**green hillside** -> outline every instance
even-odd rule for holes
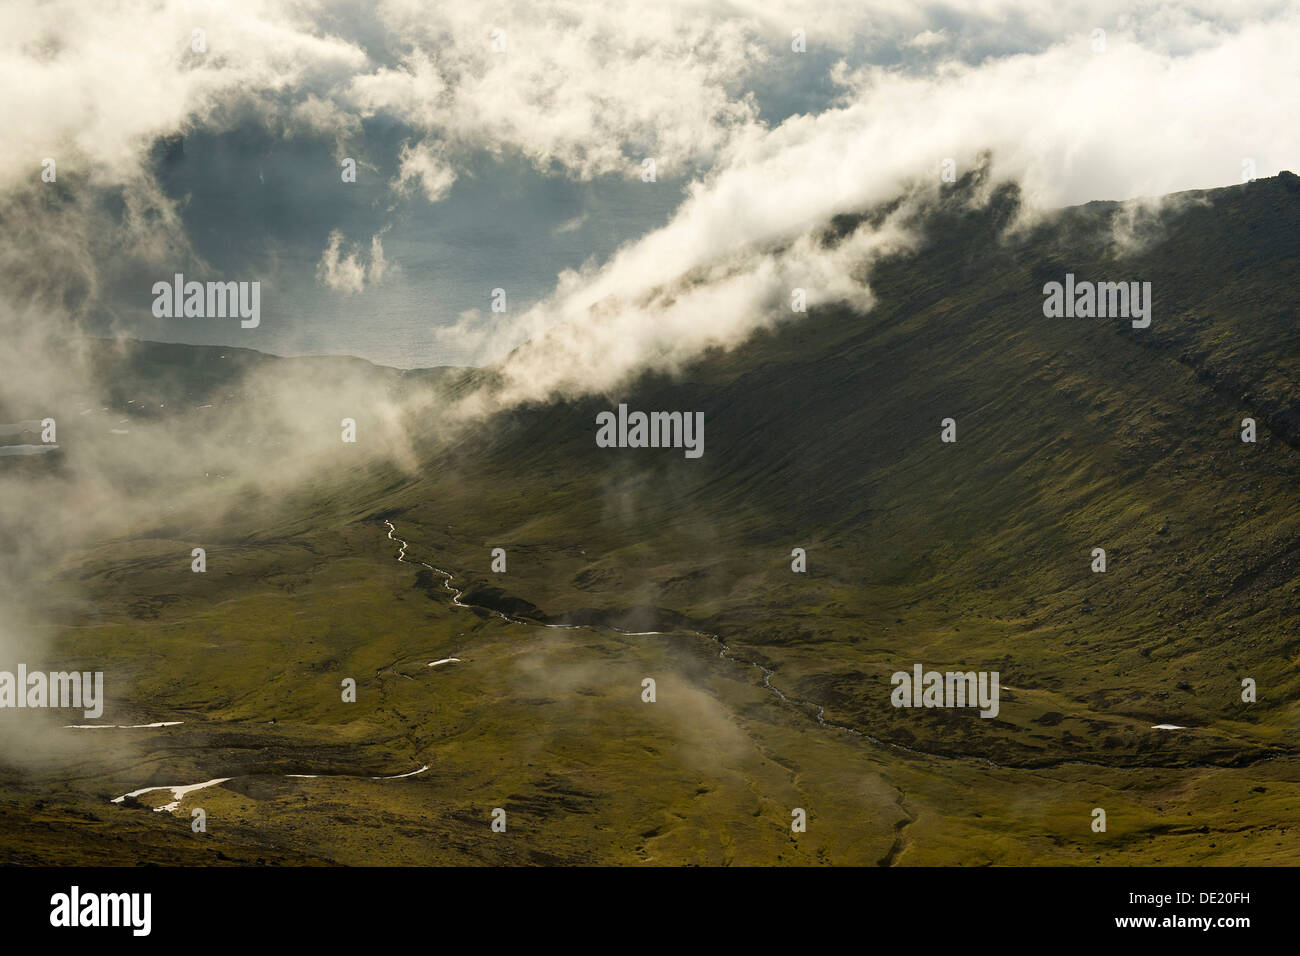
[[[438,410],[492,374],[447,370],[403,374],[341,359],[275,359],[241,351],[234,369],[197,347],[144,345],[95,360],[121,407],[144,388],[183,408],[213,402],[244,418],[249,370],[366,381],[376,398],[422,402],[407,417],[417,468],[383,462],[376,444],[326,458],[311,481],[259,491],[237,458],[224,463],[250,493],[224,509],[185,508],[70,552],[32,578],[59,661],[107,671],[120,691],[105,723],[184,722],[161,729],[44,732],[55,743],[0,773],[0,860],[23,862],[982,864],[1279,864],[1300,858],[1300,575],[1300,292],[1300,181],[1293,175],[1164,199],[1158,207],[1095,203],[1028,220],[1012,185],[978,205],[976,172],[915,223],[926,241],[872,271],[875,309],[821,308],[696,362],[679,377],[645,376],[618,394],[519,408],[448,436]],[[622,402],[633,409],[703,411],[706,451],[596,448],[595,415]],[[891,673],[925,669],[999,672],[1000,713],[891,707]],[[1043,283],[1079,279],[1152,282],[1153,320],[1043,317]],[[190,784],[224,776],[231,781],[186,796],[176,814],[108,800],[144,786]],[[867,210],[827,225],[830,245],[881,213]],[[466,607],[419,561],[452,573]],[[193,544],[208,547],[208,573],[189,573]],[[321,428],[336,437],[340,408],[320,408]],[[209,832],[190,832],[188,810],[205,808]],[[807,833],[790,832],[792,809],[808,810]],[[807,573],[791,572],[791,549],[807,549]],[[1258,442],[1239,440],[1246,416],[1258,420]],[[510,817],[506,834],[488,828],[495,807]],[[345,677],[357,680],[357,703],[339,700]],[[506,573],[491,571],[492,548],[507,552]],[[956,420],[957,442],[940,441],[944,418]],[[1095,807],[1107,810],[1107,832],[1090,829]],[[642,702],[643,678],[656,679],[657,701]],[[1258,701],[1242,702],[1242,679],[1256,681]],[[1090,570],[1096,547],[1106,549],[1106,573]],[[409,545],[402,564],[385,522]]]

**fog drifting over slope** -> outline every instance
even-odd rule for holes
[[[116,332],[129,336],[148,309],[147,278],[212,272],[184,215],[196,197],[170,194],[158,179],[160,138],[259,127],[284,143],[320,143],[334,166],[311,205],[327,218],[339,196],[338,161],[354,156],[363,175],[389,171],[360,235],[331,227],[316,244],[264,262],[265,301],[273,300],[283,274],[295,268],[347,306],[366,329],[368,294],[421,269],[384,251],[388,228],[408,209],[437,212],[465,183],[491,181],[493,163],[522,162],[537,170],[539,191],[558,180],[618,182],[627,190],[679,190],[684,198],[666,224],[556,276],[553,290],[529,308],[470,312],[428,334],[476,363],[499,362],[495,387],[467,398],[460,411],[472,414],[525,400],[612,390],[641,369],[675,370],[707,347],[735,345],[760,326],[791,319],[790,290],[804,288],[810,306],[841,300],[869,309],[871,261],[915,242],[906,225],[911,209],[935,195],[946,158],[960,175],[991,154],[991,180],[1017,180],[1032,211],[1099,198],[1142,197],[1239,181],[1249,162],[1261,177],[1297,163],[1300,131],[1295,125],[1300,9],[1285,3],[1093,3],[1062,9],[1047,0],[982,0],[956,8],[898,9],[890,3],[465,3],[431,9],[414,1],[362,4],[261,1],[241,4],[13,2],[0,11],[0,77],[6,81],[6,134],[0,145],[0,335],[0,403],[22,417],[39,417],[56,402],[102,403],[103,387],[76,357],[77,332],[108,315]],[[302,380],[259,405],[290,433],[311,432],[305,414],[348,389]],[[828,250],[815,239],[831,216],[906,196],[896,215]],[[231,345],[253,345],[233,321],[225,330]],[[57,184],[40,179],[45,158],[57,161]],[[645,158],[655,159],[658,182],[641,181]],[[216,440],[186,432],[172,437],[181,444]],[[125,276],[135,291],[125,303],[117,292]],[[402,411],[387,408],[383,418],[394,429]],[[379,120],[398,134],[374,135]]]
[[[1153,195],[1238,181],[1248,159],[1259,176],[1296,164],[1300,135],[1294,126],[1300,10],[1287,3],[1089,3],[1062,10],[1055,3],[983,0],[951,8],[900,10],[888,3],[466,3],[431,9],[420,3],[264,3],[14,3],[0,11],[0,73],[11,91],[0,165],[0,210],[8,227],[0,257],[5,333],[26,370],[42,336],[108,306],[126,335],[148,298],[106,302],[114,275],[141,268],[160,276],[204,269],[182,217],[189,197],[167,196],[156,180],[153,147],[159,137],[258,124],[287,140],[306,139],[392,175],[365,234],[331,233],[309,250],[311,275],[366,322],[366,289],[401,280],[409,265],[384,254],[385,232],[402,209],[443,203],[460,182],[489,176],[492,157],[519,157],[550,178],[625,180],[627,190],[684,187],[685,199],[665,227],[627,243],[612,256],[557,275],[553,293],[525,311],[471,312],[431,335],[475,364],[492,361],[557,324],[571,325],[506,361],[507,400],[609,386],[645,364],[672,368],[708,345],[735,343],[754,327],[786,317],[791,286],[807,288],[810,305],[843,297],[865,306],[868,290],[846,278],[849,249],[828,257],[805,239],[832,215],[938,185],[940,162],[951,157],[959,175],[990,150],[993,179],[1015,178],[1034,207]],[[908,240],[889,229],[851,243],[864,257]],[[394,142],[367,135],[377,117],[403,130]],[[45,157],[58,160],[58,193],[38,177]],[[21,314],[35,303],[44,329],[31,341]],[[656,296],[695,269],[711,280]],[[338,176],[320,185],[319,204],[338,202]],[[642,160],[655,159],[659,183],[641,182]],[[805,36],[806,53],[791,50],[795,30]],[[267,283],[285,266],[267,262]]]
[[[316,243],[265,259],[258,272],[231,277],[266,282],[268,302],[293,268],[348,305],[364,329],[373,292],[419,272],[422,264],[392,256],[389,229],[403,214],[438,215],[466,186],[491,184],[495,164],[525,164],[541,192],[559,182],[606,183],[629,190],[677,190],[684,198],[664,224],[555,277],[553,290],[527,309],[470,312],[428,334],[476,363],[499,362],[494,385],[463,400],[464,416],[554,395],[612,391],[641,369],[676,369],[708,347],[736,345],[758,327],[791,320],[790,290],[806,289],[809,307],[838,300],[869,309],[871,261],[913,243],[908,214],[938,192],[942,160],[953,159],[958,176],[991,154],[991,180],[1016,179],[1032,210],[1096,199],[1122,199],[1239,182],[1247,159],[1260,177],[1300,163],[1297,99],[1300,10],[1288,3],[1089,3],[1063,8],[1052,0],[979,0],[956,7],[900,8],[891,2],[685,2],[349,3],[256,0],[228,3],[14,1],[0,7],[0,80],[5,91],[0,163],[0,403],[13,421],[57,415],[69,460],[53,477],[0,468],[0,529],[12,544],[0,562],[0,657],[33,660],[45,608],[31,603],[26,585],[80,545],[154,526],[173,512],[213,521],[261,493],[279,494],[339,461],[338,418],[349,413],[364,422],[366,451],[412,471],[419,466],[403,430],[415,410],[423,425],[447,417],[379,394],[361,369],[326,382],[308,370],[253,373],[243,406],[196,418],[134,422],[117,436],[99,418],[111,383],[96,380],[78,335],[104,321],[123,337],[140,328],[151,282],[179,272],[216,278],[185,215],[197,197],[169,192],[159,175],[159,140],[258,128],[276,141],[327,152],[330,168],[310,202],[329,225]],[[895,216],[828,249],[815,240],[831,216],[905,196]],[[339,161],[348,156],[381,187],[348,224],[327,222],[340,198]],[[206,477],[209,461],[239,465],[229,482]],[[641,181],[644,159],[654,158],[658,182]],[[229,322],[228,344],[256,346]],[[57,162],[57,183],[41,180],[45,158]],[[262,174],[255,164],[235,172],[250,184]],[[806,53],[791,49],[795,30],[806,36]],[[565,235],[583,224],[562,221],[552,234]],[[71,427],[84,411],[97,430]]]

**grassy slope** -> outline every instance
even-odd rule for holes
[[[430,546],[487,584],[489,547],[511,550],[510,591],[547,611],[653,603],[680,611],[783,666],[784,683],[879,736],[1033,765],[1069,757],[1136,763],[1209,759],[1242,762],[1296,742],[1296,657],[1297,456],[1279,422],[1297,377],[1294,340],[1296,193],[1275,180],[1216,193],[1214,207],[1193,206],[1168,224],[1169,241],[1131,259],[1028,257],[1043,236],[1005,250],[990,242],[997,217],[970,216],[940,233],[961,237],[877,273],[879,307],[863,319],[836,312],[815,316],[692,370],[686,383],[645,383],[609,401],[524,413],[492,459],[491,506],[483,521],[484,481],[467,480],[437,492],[438,514],[426,527]],[[887,704],[888,674],[914,662],[996,669],[1025,702],[994,721],[962,720],[944,712],[896,711]],[[1048,320],[1041,317],[1041,282],[1069,269],[1081,276],[1148,277],[1155,285],[1156,317],[1149,339],[1108,320]],[[708,454],[698,462],[655,450],[611,452],[590,447],[594,411],[623,398],[634,408],[703,408],[708,426]],[[1203,308],[1190,318],[1177,307],[1201,300],[1265,299],[1269,313],[1225,313],[1220,324],[1235,333],[1211,337]],[[1247,269],[1215,249],[1248,244],[1247,235],[1214,236],[1213,224],[1245,218],[1268,269]],[[1248,413],[1262,420],[1257,446],[1238,441],[1239,420]],[[1207,728],[1179,737],[1145,731],[1162,720]],[[1241,676],[1256,678],[1262,699],[1250,708],[1238,699]],[[789,573],[789,549],[809,547],[810,574]],[[1061,235],[1097,211],[1085,206],[1051,227]],[[939,443],[939,420],[957,418],[960,442]],[[1108,574],[1090,573],[1091,548],[1107,548]],[[1034,725],[1046,713],[1064,720]]]
[[[1300,202],[1292,180],[1276,179],[1191,198],[1158,222],[1137,224],[1158,239],[1126,258],[1095,236],[1117,207],[1097,203],[1069,211],[1006,244],[993,239],[1016,210],[1012,192],[975,214],[955,203],[931,223],[931,245],[872,276],[879,306],[865,317],[830,308],[697,364],[678,382],[647,378],[619,396],[520,411],[452,448],[431,445],[420,477],[364,466],[264,510],[270,521],[168,527],[69,560],[47,584],[66,655],[104,662],[131,693],[114,722],[186,719],[167,731],[115,731],[112,744],[7,770],[0,840],[12,859],[402,862],[1294,863],[1300,819],[1296,676],[1296,231]],[[445,595],[395,560],[380,517],[393,519],[411,554],[557,617],[586,608],[627,623],[675,611],[775,670],[774,685],[884,744],[817,726],[808,706],[784,705],[699,636],[627,637],[608,630],[543,630],[448,606]],[[1000,670],[1005,688],[997,721],[966,712],[896,710],[888,705],[889,673],[913,664]],[[1069,270],[1082,278],[1152,280],[1156,319],[1144,333],[1104,320],[1044,320],[1040,286]],[[696,462],[670,451],[594,449],[594,413],[622,399],[634,408],[704,410],[708,451]],[[184,801],[209,811],[209,834],[190,834],[184,817],[111,806],[106,798],[151,783],[192,783],[221,775],[236,779]],[[177,560],[194,540],[220,540],[204,577]],[[1244,414],[1265,422],[1256,446],[1236,440]],[[508,834],[491,834],[486,821],[496,805],[511,813]],[[790,808],[809,809],[809,833],[789,834]],[[790,547],[809,549],[808,575],[789,572]],[[1259,681],[1259,704],[1239,702],[1240,676]],[[489,548],[507,548],[509,573],[489,573]],[[358,679],[358,704],[338,702],[341,677]],[[940,418],[957,418],[959,443],[939,443]],[[1108,549],[1108,574],[1088,571],[1093,546]],[[640,703],[641,677],[658,679],[659,702]],[[1108,810],[1108,833],[1089,831],[1094,806]],[[369,781],[429,763],[431,770],[406,780]],[[1194,728],[1174,735],[1148,729],[1163,720]]]

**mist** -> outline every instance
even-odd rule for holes
[[[0,560],[0,659],[41,655],[40,627],[53,623],[41,589],[69,583],[67,556],[156,529],[215,530],[232,511],[276,521],[294,495],[372,467],[416,477],[439,442],[451,443],[516,404],[610,394],[646,370],[675,375],[708,349],[736,347],[758,330],[800,320],[791,296],[800,289],[810,310],[838,302],[869,312],[873,263],[920,246],[916,224],[937,201],[946,179],[983,168],[985,183],[1016,182],[1025,202],[1016,229],[1055,208],[1097,199],[1130,200],[1114,241],[1131,246],[1167,194],[1270,175],[1300,162],[1296,108],[1300,12],[1289,4],[1097,3],[1064,10],[1049,2],[980,2],[958,9],[898,11],[888,4],[615,4],[582,10],[563,4],[457,4],[432,13],[421,3],[382,2],[371,17],[353,3],[28,3],[0,10],[0,76],[7,91],[0,157],[0,424],[56,419],[60,450],[38,462],[0,458],[0,528],[9,544]],[[424,329],[432,346],[488,370],[444,391],[369,364],[252,363],[204,401],[124,394],[114,361],[149,322],[150,282],[174,275],[266,281],[263,322],[308,328],[317,316],[296,312],[287,290],[306,282],[357,323],[384,322],[371,297],[427,270],[417,251],[398,257],[390,237],[406,217],[430,217],[511,163],[531,171],[511,188],[542,193],[556,182],[664,192],[667,215],[646,214],[647,229],[558,272],[535,302],[496,313],[485,305],[493,284],[511,285],[485,248],[468,250],[463,268],[482,278],[485,303]],[[223,199],[175,193],[160,174],[159,144],[173,137],[232,134],[251,125],[286,147],[315,143],[334,170],[348,156],[378,184],[366,200],[333,221],[339,179],[305,190],[321,221],[237,277],[224,269],[222,221],[200,242],[185,214],[191,203]],[[821,241],[832,216],[887,208],[837,244]],[[568,208],[544,225],[556,236],[582,233],[585,220]],[[257,346],[228,321],[229,346]],[[343,419],[356,421],[362,440],[341,441]],[[163,338],[189,341],[182,319]]]

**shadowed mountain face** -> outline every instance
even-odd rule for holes
[[[143,720],[187,719],[173,734],[106,758],[111,785],[49,765],[11,773],[28,802],[42,779],[61,793],[54,831],[91,806],[97,823],[79,852],[108,861],[222,852],[226,859],[306,859],[337,862],[1266,862],[1296,853],[1300,524],[1300,324],[1300,180],[1289,176],[1167,198],[1157,205],[1093,203],[1025,223],[1014,186],[993,188],[986,204],[969,201],[985,184],[970,176],[921,222],[922,246],[873,268],[874,310],[822,309],[697,362],[676,377],[646,376],[620,394],[514,409],[447,438],[435,427],[443,401],[491,378],[491,372],[360,370],[378,394],[441,396],[412,418],[417,469],[363,462],[221,519],[193,515],[68,559],[40,583],[56,596],[60,649],[113,667],[130,690],[122,706]],[[238,400],[248,367],[304,364],[230,350],[142,346],[102,358],[101,372],[124,396],[148,385],[163,405]],[[597,448],[597,415],[623,402],[630,410],[704,413],[704,455],[691,460],[678,448]],[[206,793],[208,813],[228,822],[202,850],[169,835],[167,813],[145,814],[104,800],[151,783],[175,785],[232,777]],[[999,673],[1000,709],[893,707],[891,674],[924,669]],[[1044,317],[1044,284],[1077,281],[1151,283],[1152,319]],[[519,809],[518,842],[472,839],[494,806]],[[194,539],[213,541],[215,575],[174,574]],[[366,812],[398,821],[384,847],[364,839]],[[804,841],[789,841],[790,806],[821,819]],[[875,211],[830,223],[823,241],[834,244]],[[1116,822],[1106,835],[1090,831],[1088,812],[1100,804]],[[337,686],[350,675],[360,683],[357,704],[340,706]],[[1214,831],[1213,850],[1184,834],[1197,826]],[[653,707],[639,698],[646,675],[659,681]],[[423,766],[431,770],[406,780],[366,782]],[[160,645],[185,673],[157,668]],[[806,550],[807,571],[792,571],[794,548]]]
[[[696,365],[677,382],[642,380],[617,397],[516,413],[455,490],[438,495],[455,519],[486,530],[482,543],[547,556],[514,558],[507,587],[549,614],[585,605],[614,611],[634,597],[684,614],[777,668],[777,683],[847,725],[927,751],[970,753],[1028,766],[1075,758],[1128,764],[1202,759],[1240,764],[1295,743],[1297,568],[1297,420],[1300,180],[1286,176],[1229,189],[1169,198],[1163,211],[1123,224],[1121,205],[1093,202],[1002,238],[1017,209],[1015,190],[1004,189],[982,210],[953,206],[932,216],[923,250],[880,266],[871,278],[879,305],[866,316],[827,310]],[[998,719],[891,707],[889,676],[913,665],[1001,671],[1007,701]],[[594,416],[621,401],[632,409],[703,410],[707,452],[697,461],[669,449],[596,449]],[[1154,312],[1149,329],[1135,329],[1127,318],[1045,318],[1043,286],[1069,273],[1080,281],[1150,281]],[[457,555],[460,568],[486,570],[486,550],[476,541]],[[1272,690],[1251,706],[1240,700],[1245,676]],[[1147,729],[1163,721],[1204,729],[1177,737]],[[808,549],[808,573],[789,571],[794,547]],[[1257,443],[1240,440],[1246,417],[1257,420]],[[491,532],[471,502],[491,499]],[[1094,547],[1106,550],[1106,573],[1092,572]],[[945,418],[955,419],[956,443],[940,441]],[[437,521],[424,507],[411,507],[407,520]]]

